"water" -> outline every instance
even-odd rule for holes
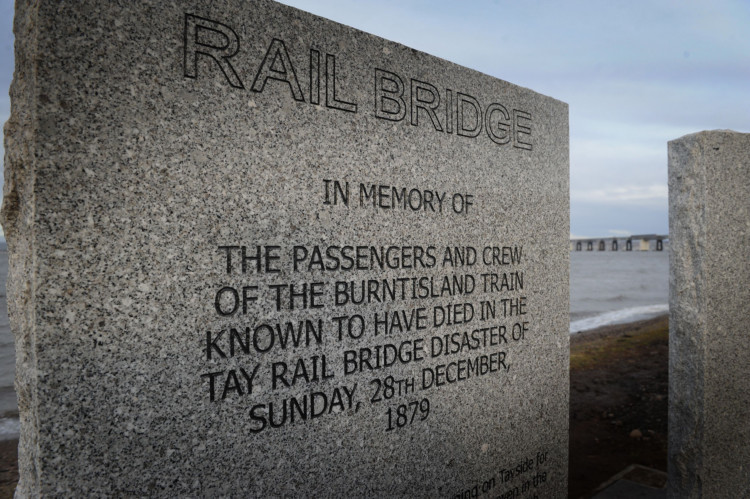
[[[628,252],[594,251],[571,252],[570,293],[570,332],[573,333],[606,325],[630,322],[660,315],[668,311],[669,279],[668,250],[663,251]]]
[[[3,241],[0,251],[0,440],[17,438],[19,430],[18,410],[14,386],[15,358],[14,342],[10,329],[7,309],[5,284],[8,270],[8,260],[7,249]]]
[[[668,252],[575,252],[571,253],[571,333],[610,324],[629,322],[657,315],[667,311],[668,295]],[[14,381],[15,356],[13,339],[9,327],[5,290],[5,284],[8,268],[8,256],[4,243],[0,242],[0,440],[17,438],[19,430],[17,402],[13,385]]]

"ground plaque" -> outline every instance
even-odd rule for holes
[[[25,495],[303,496],[564,497],[567,490],[568,349],[568,105],[543,95],[303,12],[266,1],[73,3],[18,1],[16,17],[16,72],[12,90],[12,117],[6,129],[6,175],[3,222],[11,253],[8,300],[17,347],[18,389],[22,423],[19,491]]]

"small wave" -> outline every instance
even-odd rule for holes
[[[619,324],[647,318],[660,314],[668,312],[669,309],[668,304],[659,304],[657,305],[652,305],[629,308],[604,313],[596,316],[578,320],[571,322],[570,327],[570,334],[607,325]]]
[[[628,296],[621,294],[615,296],[604,299],[603,301],[610,302],[624,302],[628,300],[629,298]]]
[[[19,437],[20,433],[20,420],[16,418],[0,418],[0,440],[9,440],[14,439]]]

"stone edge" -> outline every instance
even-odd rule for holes
[[[38,429],[38,413],[36,392],[38,375],[34,299],[35,252],[34,237],[35,200],[34,196],[36,152],[35,132],[38,123],[36,86],[39,62],[38,45],[38,21],[40,7],[38,3],[20,0],[16,2],[13,26],[15,37],[15,64],[13,81],[10,88],[11,114],[5,126],[5,145],[3,201],[0,217],[8,245],[9,265],[6,294],[11,328],[15,340],[16,354],[16,376],[15,381],[21,424],[18,454],[20,480],[16,490],[16,497],[32,496],[39,491]]]

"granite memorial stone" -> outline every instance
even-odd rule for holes
[[[285,496],[566,497],[567,489],[568,407],[568,107],[557,100],[307,13],[268,1],[74,2],[16,1],[16,63],[10,120],[6,126],[6,176],[2,219],[11,254],[8,299],[17,349],[17,383],[21,420],[19,495],[106,496]]]
[[[669,496],[677,498],[720,497],[750,497],[750,329],[748,325],[750,268],[750,134],[717,130],[688,135],[669,143],[670,314]]]

